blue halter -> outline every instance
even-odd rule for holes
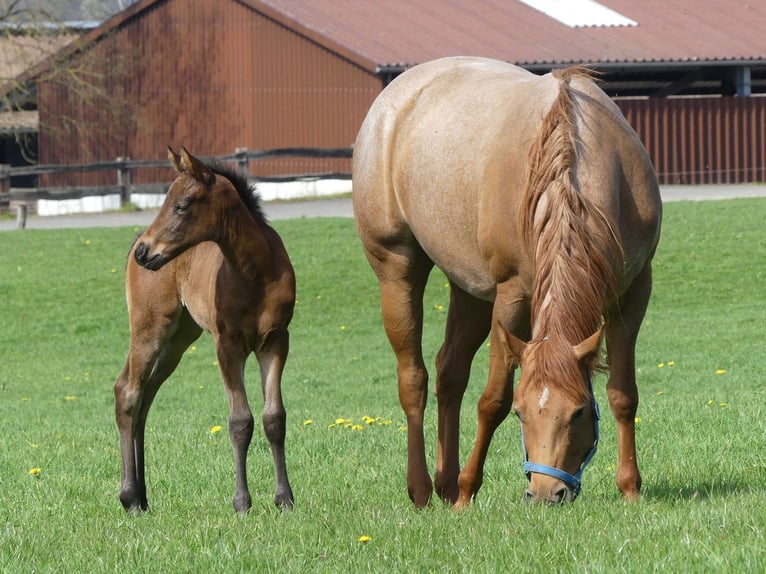
[[[529,482],[532,473],[545,474],[553,477],[565,483],[573,492],[575,496],[579,496],[581,489],[581,478],[585,469],[595,454],[597,450],[599,439],[599,430],[600,410],[593,391],[591,377],[590,373],[588,373],[588,384],[592,400],[591,402],[594,414],[594,441],[591,448],[576,474],[573,475],[565,471],[549,466],[535,463],[528,461],[528,454],[524,442],[523,427],[521,433],[522,447],[524,451],[525,460],[523,468]]]

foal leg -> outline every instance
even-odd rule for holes
[[[416,506],[422,507],[428,504],[432,493],[432,483],[426,464],[423,423],[424,411],[426,406],[428,376],[422,354],[423,294],[433,264],[416,245],[404,256],[391,253],[385,261],[374,261],[373,266],[379,278],[381,293],[381,305],[384,325],[390,344],[396,354],[399,396],[400,403],[407,419],[408,458],[407,485],[409,496]]]
[[[254,426],[254,419],[248,403],[244,381],[244,369],[249,350],[245,344],[237,337],[228,337],[224,335],[220,335],[216,342],[218,361],[226,392],[230,411],[228,423],[230,440],[232,444],[235,468],[235,491],[233,499],[233,506],[237,512],[243,513],[251,508],[251,498],[247,483],[246,465],[247,453],[252,437]]]
[[[265,434],[270,444],[275,467],[276,487],[274,499],[275,504],[282,509],[289,509],[293,507],[294,499],[287,474],[285,454],[286,414],[282,399],[281,386],[282,375],[289,348],[289,334],[286,330],[272,332],[268,337],[265,344],[257,353],[260,370],[264,403],[262,415],[262,422]]]
[[[618,311],[610,312],[606,328],[606,340],[610,371],[607,392],[610,408],[615,418],[618,449],[618,465],[616,484],[626,500],[638,499],[641,486],[641,479],[637,464],[635,440],[635,418],[639,401],[635,371],[635,346],[640,326],[646,311],[651,291],[651,267],[648,263],[623,297]]]
[[[437,356],[436,363],[437,370],[436,393],[438,404],[438,439],[436,469],[434,481],[435,490],[442,499],[450,503],[455,503],[458,498],[460,415],[462,400],[469,379],[471,366],[474,355],[485,339],[490,330],[492,311],[492,304],[472,297],[455,284],[451,284],[451,299],[447,318],[444,342]]]
[[[129,355],[124,368],[114,387],[116,419],[119,431],[122,456],[122,473],[120,499],[125,509],[131,512],[144,511],[148,509],[146,490],[144,448],[145,425],[149,410],[159,388],[175,369],[188,346],[198,338],[202,331],[185,312],[177,318],[162,321],[152,329],[138,329],[139,324],[147,327],[146,323],[135,322]]]

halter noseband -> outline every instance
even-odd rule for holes
[[[521,433],[522,447],[524,451],[525,460],[523,468],[528,480],[531,481],[531,474],[536,473],[551,476],[565,483],[573,492],[575,497],[579,495],[581,490],[581,478],[585,469],[595,454],[597,450],[599,439],[599,429],[600,411],[593,390],[590,372],[587,373],[588,384],[591,395],[591,402],[594,415],[594,441],[591,448],[576,474],[573,475],[565,471],[549,466],[535,463],[528,461],[528,454],[524,442],[523,427]]]

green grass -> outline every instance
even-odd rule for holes
[[[119,503],[119,453],[111,387],[126,357],[128,331],[124,295],[124,258],[137,230],[131,228],[5,232],[0,238],[0,572],[341,572],[345,571],[550,572],[757,572],[766,566],[766,386],[763,373],[766,314],[766,199],[667,204],[661,245],[655,260],[655,291],[639,343],[637,359],[641,397],[637,435],[645,491],[639,504],[624,504],[614,485],[615,450],[614,423],[606,407],[603,375],[594,382],[605,413],[600,450],[585,475],[583,496],[573,505],[551,508],[521,504],[524,483],[518,424],[512,419],[500,427],[490,449],[483,489],[471,510],[458,514],[436,502],[427,510],[414,510],[405,491],[406,441],[396,388],[393,357],[381,328],[376,281],[364,258],[351,219],[277,221],[298,273],[298,303],[292,329],[292,347],[283,386],[288,415],[288,467],[296,497],[295,511],[280,515],[272,505],[273,471],[267,443],[259,429],[250,450],[249,475],[254,507],[245,518],[232,510],[233,469],[226,431],[211,433],[213,426],[226,424],[227,408],[209,337],[202,337],[161,391],[148,420],[147,466],[150,512],[137,517],[125,515]],[[429,364],[439,346],[448,299],[443,276],[434,273],[427,293],[425,345]],[[487,377],[487,347],[478,354],[463,411],[462,460],[472,444],[476,426],[475,405]],[[430,401],[426,424],[429,464],[433,467],[436,419],[434,399]],[[251,362],[247,373],[254,412],[261,410],[255,366]],[[334,422],[340,417],[364,425],[359,431]],[[366,425],[364,416],[381,419]]]

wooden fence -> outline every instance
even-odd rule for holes
[[[25,225],[29,203],[42,199],[51,200],[81,199],[87,197],[119,195],[121,207],[130,204],[133,193],[165,195],[169,181],[146,184],[131,184],[131,175],[134,170],[169,167],[169,160],[133,160],[126,158],[117,158],[117,160],[79,165],[47,165],[12,167],[0,164],[0,213],[9,211],[12,205],[17,209],[17,226],[22,229]],[[282,157],[329,158],[352,158],[352,148],[283,148],[264,150],[250,150],[238,148],[231,154],[203,158],[209,161],[234,165],[238,171],[257,181],[283,182],[313,179],[350,178],[350,173],[328,172],[270,177],[260,177],[250,173],[250,162]],[[89,172],[95,171],[115,171],[115,184],[92,187],[58,187],[12,188],[12,177],[35,176],[54,173]]]

